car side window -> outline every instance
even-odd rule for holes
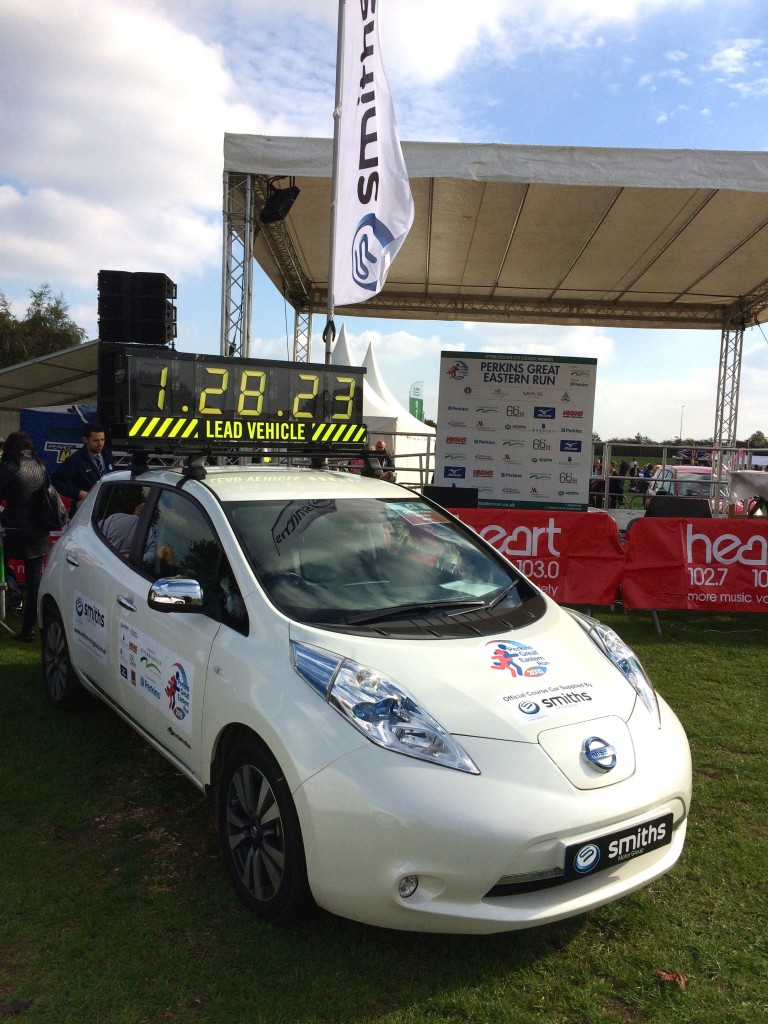
[[[247,612],[234,576],[211,525],[201,509],[188,496],[177,490],[161,489],[152,513],[151,524],[146,537],[142,554],[143,571],[153,579],[164,577],[182,577],[196,580],[202,586],[204,611],[211,617],[245,634],[248,630]]]
[[[105,484],[100,487],[93,515],[93,521],[96,531],[113,551],[124,559],[129,559],[146,497],[147,489],[132,482],[119,482],[111,484]]]

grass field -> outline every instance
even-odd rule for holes
[[[648,614],[600,613],[635,649],[688,730],[694,758],[694,801],[686,850],[676,870],[652,886],[601,910],[557,925],[485,938],[418,935],[372,929],[321,913],[288,931],[262,925],[237,903],[228,886],[205,802],[198,792],[105,707],[96,704],[77,714],[60,715],[45,704],[39,682],[39,650],[0,634],[0,1019],[31,1024],[193,1024],[357,1022],[368,1024],[499,1024],[528,1021],[546,1024],[753,1024],[768,1020],[768,617],[665,613],[659,637]]]

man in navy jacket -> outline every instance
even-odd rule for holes
[[[105,449],[105,434],[102,425],[96,422],[88,422],[83,429],[83,446],[62,463],[52,476],[52,482],[61,495],[70,499],[72,514],[101,476],[113,469],[112,454]]]

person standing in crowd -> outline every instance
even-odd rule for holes
[[[105,448],[105,435],[103,426],[96,422],[88,422],[83,429],[83,446],[62,463],[53,475],[52,482],[61,495],[71,500],[70,514],[73,515],[76,509],[103,474],[114,469],[111,454]]]
[[[374,451],[382,470],[382,479],[394,482],[395,480],[394,462],[388,451],[384,440],[378,440],[375,444]]]
[[[16,431],[7,436],[0,461],[0,501],[6,502],[2,520],[4,531],[4,550],[7,577],[15,579],[7,560],[24,560],[26,591],[20,639],[30,642],[35,639],[36,605],[44,558],[50,548],[50,531],[43,521],[43,494],[49,480],[44,464],[37,454],[28,433]]]

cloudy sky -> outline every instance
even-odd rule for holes
[[[1,0],[0,14],[0,286],[18,317],[26,311],[30,290],[46,282],[69,303],[71,315],[94,339],[97,335],[97,271],[102,268],[165,273],[178,283],[179,350],[218,353],[221,298],[221,193],[223,132],[331,137],[338,0]],[[768,149],[768,20],[761,0],[379,0],[382,44],[401,139],[555,145],[763,150]],[[424,380],[425,415],[435,416],[440,349],[546,352],[599,358],[595,428],[603,438],[641,434],[661,439],[682,436],[712,436],[720,342],[719,332],[647,331],[390,321],[353,318],[345,322],[350,347],[361,361],[370,341],[387,385],[406,406],[410,384]],[[745,336],[738,434],[768,431],[764,386],[768,369],[768,331],[753,327]],[[294,315],[266,279],[256,279],[251,355],[287,359]],[[321,322],[315,323],[312,358],[322,361]]]

